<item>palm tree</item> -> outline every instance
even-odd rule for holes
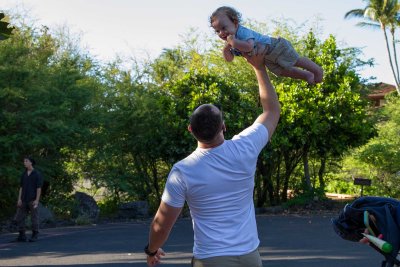
[[[367,21],[363,22],[359,22],[356,26],[365,27],[379,28],[383,31],[390,64],[391,68],[396,84],[396,88],[399,95],[400,95],[400,83],[399,68],[397,58],[396,48],[395,31],[399,24],[399,16],[400,6],[397,0],[364,0],[368,5],[363,9],[354,9],[349,11],[345,14],[345,18],[355,17],[358,18],[363,18]],[[390,31],[392,38],[392,44],[393,56],[390,47],[387,31]]]

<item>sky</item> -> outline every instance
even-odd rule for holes
[[[91,54],[101,60],[110,61],[117,55],[140,58],[144,56],[156,57],[160,54],[163,48],[173,48],[181,43],[184,34],[188,33],[191,28],[195,28],[201,33],[212,33],[208,20],[210,14],[219,6],[226,5],[234,7],[241,13],[244,20],[249,19],[269,24],[272,20],[281,19],[290,21],[292,25],[298,25],[314,22],[319,17],[322,31],[321,38],[325,38],[332,33],[342,47],[355,47],[362,48],[363,54],[362,59],[374,58],[376,65],[359,71],[360,75],[365,78],[372,76],[378,78],[374,81],[394,84],[382,31],[369,28],[361,28],[356,26],[358,19],[344,19],[345,13],[351,9],[365,8],[365,2],[361,0],[245,0],[226,1],[214,0],[76,0],[0,0],[0,10],[28,10],[29,17],[35,19],[37,24],[47,26],[51,29],[65,25],[74,33],[81,34],[82,45],[88,48]]]

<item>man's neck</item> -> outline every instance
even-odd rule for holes
[[[224,140],[224,136],[222,135],[219,136],[219,137],[212,141],[207,143],[199,141],[198,142],[198,148],[207,149],[214,148],[223,144]]]

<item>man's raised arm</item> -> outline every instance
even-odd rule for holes
[[[280,116],[280,104],[274,87],[271,82],[266,70],[264,63],[264,58],[265,48],[263,47],[257,46],[256,50],[253,56],[245,56],[247,60],[253,67],[256,74],[257,79],[259,87],[259,91],[260,101],[262,105],[263,109],[263,113],[259,115],[256,121],[264,125],[268,130],[268,135],[270,139],[275,130],[279,120]]]

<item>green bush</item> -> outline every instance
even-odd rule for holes
[[[115,216],[117,214],[118,210],[119,203],[116,200],[112,199],[105,199],[97,203],[100,209],[100,216],[104,218],[104,217],[108,217],[107,218]]]
[[[307,205],[316,200],[321,201],[323,201],[327,199],[323,190],[316,190],[312,191],[308,191],[300,193],[292,198],[290,199],[282,205],[284,209],[287,209],[293,207],[303,207]]]
[[[89,217],[85,215],[82,215],[78,216],[75,220],[75,224],[78,225],[87,225],[91,224],[91,221]]]

